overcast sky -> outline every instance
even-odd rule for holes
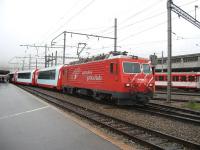
[[[114,35],[114,18],[118,18],[118,49],[121,50],[131,52],[129,53],[143,57],[149,57],[149,55],[155,53],[160,57],[163,50],[165,57],[167,54],[167,13],[166,4],[167,0],[85,0],[0,0],[0,67],[4,66],[8,66],[10,62],[23,61],[12,58],[18,55],[18,57],[29,56],[35,57],[37,53],[37,49],[33,48],[21,47],[22,44],[49,45],[52,39],[63,31],[69,31],[113,37]],[[200,53],[200,30],[172,12],[173,47],[173,55],[196,53]],[[108,52],[113,50],[113,40],[105,39],[99,39],[85,36],[67,35],[66,45],[77,46],[78,42],[87,43],[87,48],[82,54],[82,56],[90,56]],[[195,15],[194,6],[198,4],[197,15],[197,19],[200,20],[200,0],[174,0],[173,2],[180,7],[193,16]],[[76,50],[75,48],[67,47],[66,56],[75,56]],[[38,56],[44,56],[44,49],[39,47],[38,52]],[[58,46],[59,45],[63,44],[63,37],[61,37],[56,40]],[[50,49],[48,53],[54,53],[55,49]],[[62,55],[62,50],[58,50],[59,55]]]

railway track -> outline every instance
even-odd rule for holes
[[[150,103],[145,106],[146,107],[140,106],[134,108],[140,111],[149,113],[155,115],[159,115],[173,119],[182,121],[188,123],[197,124],[195,125],[200,125],[200,112],[196,111],[186,110],[188,109],[183,109],[175,107],[169,106],[158,104],[152,103]]]
[[[180,95],[193,96],[200,96],[200,94],[197,92],[185,92],[175,91],[170,93],[173,95]],[[163,91],[156,91],[155,94],[167,94],[167,92]]]
[[[96,123],[109,129],[119,134],[120,135],[126,136],[127,138],[146,146],[152,149],[157,149],[161,150],[166,149],[200,149],[200,144],[189,141],[169,135],[153,130],[148,129],[131,123],[126,122],[110,116],[82,107],[76,105],[63,100],[56,96],[51,94],[46,94],[39,89],[23,86],[19,86],[23,89],[37,96],[62,108],[67,109],[67,110]]]
[[[192,101],[198,103],[200,103],[200,94],[196,92],[197,93],[188,93],[176,92],[172,92],[171,95],[171,101],[182,102],[188,102]],[[166,100],[167,94],[166,92],[162,91],[156,91],[154,94],[154,95],[153,99],[156,100],[162,100],[160,101]]]

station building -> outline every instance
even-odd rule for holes
[[[191,54],[175,56],[172,56],[172,72],[200,72],[200,53],[194,53],[196,54]],[[162,57],[164,58],[159,58],[157,59],[156,72],[167,72],[167,57]]]
[[[10,71],[6,70],[0,70],[0,82],[6,82],[8,78],[8,73],[10,73]]]

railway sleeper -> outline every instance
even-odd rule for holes
[[[129,135],[134,136],[144,134],[145,132],[141,130],[135,129],[133,130],[128,132]]]
[[[184,149],[184,146],[182,144],[178,144],[173,142],[168,141],[170,142],[165,142],[161,144],[158,145],[161,147],[163,147],[163,149],[170,150],[175,150],[182,149],[180,150]]]
[[[167,142],[169,141],[167,139],[163,139],[155,136],[152,136],[152,137],[147,140],[147,141],[156,145],[160,145]]]

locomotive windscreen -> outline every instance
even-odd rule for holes
[[[140,73],[141,71],[140,64],[139,63],[125,62],[123,64],[124,73]]]
[[[149,65],[150,64],[145,64],[141,65],[143,66],[143,72],[146,73],[151,73],[151,69]]]
[[[25,73],[18,73],[18,78],[21,79],[30,79],[31,75],[31,73],[29,72]]]
[[[38,79],[42,79],[51,80],[55,80],[55,76],[56,70],[49,70],[47,71],[40,71],[38,77]]]

